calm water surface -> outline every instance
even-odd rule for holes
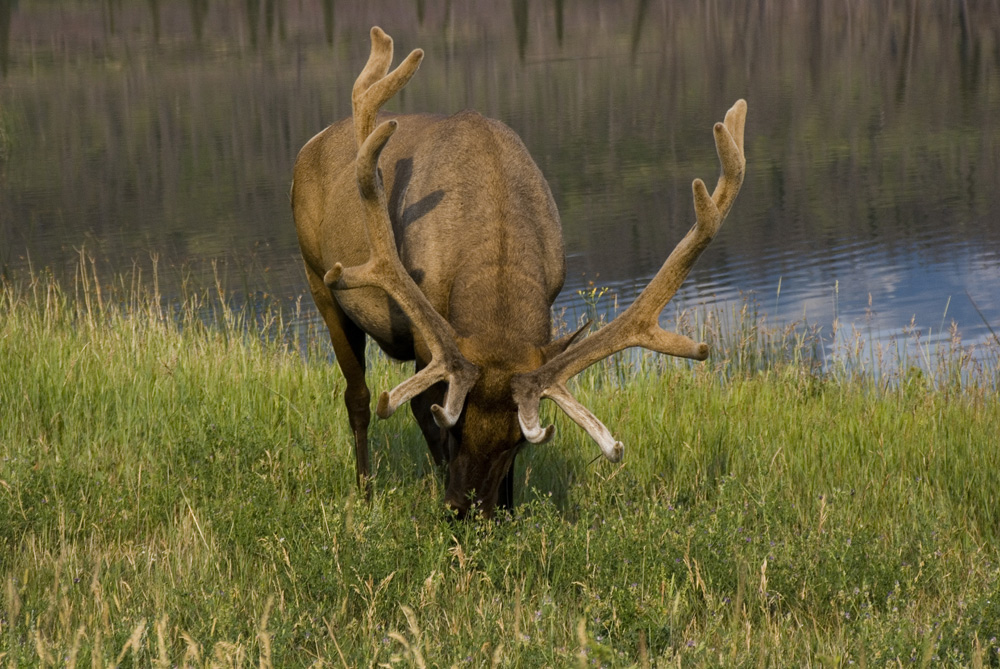
[[[287,197],[294,155],[313,134],[350,111],[350,88],[368,53],[368,28],[377,23],[395,38],[399,54],[421,46],[427,53],[420,72],[389,108],[450,113],[472,107],[506,122],[520,134],[550,182],[563,218],[569,276],[558,306],[580,311],[579,290],[608,285],[625,305],[693,223],[690,182],[696,175],[712,183],[718,170],[710,127],[738,97],[749,100],[746,183],[730,218],[664,316],[702,305],[726,309],[750,295],[772,322],[806,321],[831,332],[835,318],[883,342],[915,329],[925,340],[947,335],[953,321],[966,344],[985,344],[1000,323],[1000,4],[984,0],[737,3],[636,0],[621,2],[339,2],[263,0],[65,2],[0,0],[0,270],[13,275],[32,265],[68,275],[85,247],[109,273],[150,266],[155,255],[167,291],[184,277],[208,279],[214,259],[228,287],[251,297],[264,292],[292,300],[306,292]]]

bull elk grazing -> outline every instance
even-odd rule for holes
[[[379,398],[375,412],[384,419],[408,401],[436,462],[449,472],[445,502],[463,518],[475,504],[487,518],[497,505],[512,505],[514,457],[526,442],[538,444],[552,438],[553,427],[539,425],[539,400],[549,397],[593,438],[612,463],[623,457],[623,446],[597,417],[570,395],[566,381],[588,367],[628,346],[704,361],[708,345],[660,329],[657,318],[724,221],[742,184],[745,167],[743,144],[746,103],[740,99],[713,128],[723,172],[711,196],[700,178],[692,182],[696,222],[632,305],[616,319],[585,339],[573,334],[552,340],[551,307],[564,283],[565,263],[558,212],[549,187],[518,136],[504,124],[469,111],[450,116],[423,114],[389,115],[378,124],[378,110],[411,79],[424,55],[416,49],[391,73],[392,39],[377,27],[371,29],[371,56],[352,89],[353,116],[324,129],[304,146],[295,163],[291,202],[311,293],[329,330],[337,360],[346,380],[345,401],[353,434],[358,484],[364,488],[370,474],[367,434],[370,418],[370,394],[365,377],[366,334],[393,358],[416,361],[414,375]]]

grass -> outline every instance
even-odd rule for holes
[[[598,451],[577,427],[558,416],[554,443],[527,449],[518,462],[525,480],[516,514],[499,522],[454,523],[442,513],[443,484],[407,411],[373,425],[374,495],[370,502],[357,499],[339,376],[321,332],[297,329],[280,310],[234,311],[218,291],[185,289],[172,303],[136,274],[101,283],[85,262],[71,286],[42,275],[4,282],[0,297],[0,666],[726,666],[1000,666],[1000,454],[1000,402],[995,348],[972,354],[956,342],[912,361],[900,353],[876,375],[864,341],[828,352],[815,328],[771,328],[750,303],[734,313],[682,314],[681,326],[710,341],[715,352],[707,364],[692,364],[642,355],[616,357],[580,375],[576,393],[627,444],[624,463],[591,462]],[[372,387],[385,389],[406,371],[373,355]]]

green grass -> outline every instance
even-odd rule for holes
[[[0,665],[373,666],[1000,666],[999,369],[993,348],[973,356],[956,344],[922,367],[901,356],[875,374],[859,346],[824,359],[814,328],[772,329],[749,307],[724,319],[720,313],[681,318],[683,326],[713,343],[713,359],[697,365],[641,355],[615,358],[580,375],[576,393],[627,445],[623,463],[591,462],[599,451],[576,426],[555,415],[557,439],[526,450],[518,465],[526,481],[515,516],[498,522],[454,523],[442,511],[443,484],[407,411],[373,425],[374,495],[369,503],[358,498],[341,394],[343,383],[321,331],[297,331],[279,311],[238,312],[222,307],[215,291],[189,291],[170,304],[134,275],[101,285],[85,263],[71,287],[41,275],[4,283],[0,300]],[[373,355],[372,388],[387,388],[406,371]]]

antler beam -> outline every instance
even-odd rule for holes
[[[568,380],[591,365],[623,349],[637,346],[669,355],[704,360],[708,354],[708,344],[697,343],[685,336],[663,330],[658,323],[659,315],[681,285],[700,255],[713,239],[729,212],[742,184],[745,171],[744,130],[747,107],[745,100],[738,100],[727,113],[724,121],[714,125],[715,142],[723,171],[711,196],[702,180],[696,178],[692,184],[696,223],[676,247],[641,294],[620,316],[591,336],[575,344],[533,372],[516,377],[512,384],[522,430],[528,440],[536,443],[551,437],[551,429],[539,426],[538,408],[541,399],[546,396],[556,402],[565,413],[589,433],[609,460],[616,463],[623,455],[623,446],[599,420],[570,394],[565,385]]]
[[[377,115],[381,106],[398,92],[416,72],[423,56],[422,50],[415,50],[392,72],[388,73],[392,58],[392,39],[376,26],[371,32],[372,49],[369,61],[355,83],[352,96],[355,130],[359,148],[356,160],[356,176],[366,224],[365,228],[370,255],[366,264],[344,268],[339,262],[325,274],[324,281],[332,290],[344,290],[367,286],[381,288],[395,301],[410,320],[431,353],[431,362],[419,372],[379,398],[376,413],[383,418],[390,416],[397,408],[437,382],[446,381],[448,385],[444,406],[434,405],[431,409],[436,423],[442,427],[451,427],[458,421],[467,394],[479,377],[479,369],[463,357],[457,346],[457,337],[451,325],[436,311],[405,269],[397,253],[384,189],[378,167],[379,156],[399,124],[393,119],[376,126]]]

